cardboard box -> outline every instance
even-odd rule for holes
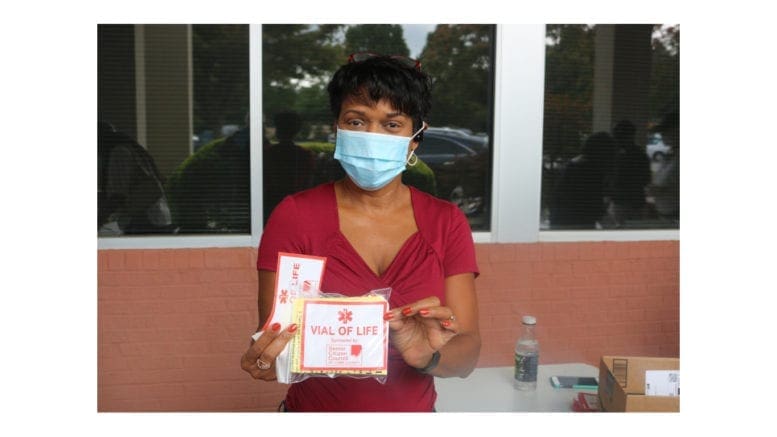
[[[602,411],[613,412],[679,412],[680,396],[645,396],[645,370],[680,370],[679,358],[630,357],[616,356],[603,356],[600,363],[599,384],[598,392]]]

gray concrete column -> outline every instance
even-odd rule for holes
[[[162,176],[166,177],[191,153],[192,141],[192,85],[191,26],[180,25],[136,25],[135,55],[136,59],[136,88],[138,135],[138,140],[152,155]]]
[[[592,124],[594,132],[603,130],[610,132],[615,123],[623,119],[629,119],[637,128],[637,140],[644,138],[646,133],[646,125],[649,115],[649,98],[652,57],[651,37],[653,24],[625,24],[623,25],[596,25],[595,41],[593,116]]]
[[[649,99],[651,75],[652,57],[651,37],[653,25],[649,24],[615,25],[614,63],[612,103],[612,125],[623,119],[629,119],[637,128],[637,142],[641,141],[646,136],[646,127],[649,116]]]
[[[604,131],[609,131],[612,126],[612,101],[613,89],[614,53],[615,25],[597,25],[595,29],[595,40],[593,90],[592,105],[593,109],[592,113],[592,128],[593,132]]]

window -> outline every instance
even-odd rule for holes
[[[594,229],[679,229],[679,25],[548,25],[546,29],[546,57],[540,230]]]
[[[655,25],[412,25],[98,25],[98,248],[256,247],[261,236],[262,221],[272,209],[273,182],[280,173],[302,187],[344,177],[338,163],[332,159],[334,140],[325,86],[333,71],[355,50],[402,54],[422,59],[422,69],[435,78],[430,128],[418,153],[422,160],[412,171],[404,172],[405,182],[457,203],[469,219],[476,242],[532,242],[536,241],[678,239],[679,219],[657,213],[678,204],[670,182],[662,194],[655,181],[672,181],[678,167],[666,165],[679,156],[671,133],[652,130],[679,106],[679,26]],[[613,191],[601,196],[606,212],[591,225],[552,223],[551,205],[556,202],[560,176],[593,133],[611,130],[624,118],[635,124],[637,143],[650,163],[651,182],[645,190],[646,215],[613,221]],[[304,162],[265,151],[288,136],[283,129],[294,131],[290,140],[313,155],[313,173],[298,170]]]
[[[347,60],[349,53],[367,51],[376,53],[404,55],[421,60],[421,68],[433,77],[431,125],[416,153],[423,163],[412,167],[402,174],[404,182],[437,196],[455,202],[468,217],[473,231],[490,230],[491,142],[493,102],[494,26],[488,25],[262,25],[262,88],[264,133],[264,220],[285,195],[323,182],[337,180],[345,175],[333,157],[333,115],[329,108],[326,86],[333,72]],[[432,151],[437,147],[445,147],[445,157]]]
[[[244,234],[251,232],[249,157],[250,144],[247,126],[249,102],[249,53],[247,25],[98,25],[98,235],[102,237],[136,235]]]

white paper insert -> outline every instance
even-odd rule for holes
[[[645,395],[652,396],[679,396],[680,392],[679,370],[647,370],[645,373]]]
[[[325,266],[326,258],[286,253],[279,253],[276,276],[274,305],[272,314],[266,323],[264,329],[278,322],[284,329],[293,322],[293,303],[295,299],[302,297],[314,297],[319,295],[319,289]],[[276,357],[276,371],[278,383],[290,383],[290,367],[289,348],[288,346]]]

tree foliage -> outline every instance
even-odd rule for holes
[[[650,116],[657,120],[665,113],[673,111],[679,111],[679,93],[680,67],[679,63],[680,55],[680,25],[664,27],[656,25],[654,30],[653,47],[653,53],[650,90]]]
[[[578,153],[581,138],[584,133],[590,133],[592,124],[592,108],[594,61],[594,27],[585,25],[547,25],[545,79],[545,95],[543,132],[544,152],[552,157],[561,156],[572,156]]]
[[[378,24],[376,25],[353,25],[348,27],[345,33],[345,51],[347,54],[360,52],[369,52],[386,55],[396,55],[409,56],[409,49],[405,41],[402,26],[397,24],[393,25],[387,24]]]
[[[494,27],[490,25],[477,25],[459,24],[457,25],[438,25],[427,38],[427,42],[421,55],[422,68],[433,77],[432,125],[467,128],[475,132],[489,132],[493,97],[491,78],[492,50]]]
[[[278,112],[291,109],[299,111],[302,118],[308,123],[322,118],[322,110],[326,111],[326,104],[311,113],[307,112],[311,101],[322,102],[321,94],[325,92],[321,86],[345,59],[342,46],[337,40],[343,25],[296,25],[266,25],[262,27],[263,61],[263,105],[266,123],[272,124],[272,117]],[[302,91],[305,98],[301,106],[297,101]],[[311,96],[311,87],[318,96]]]
[[[194,132],[200,132],[206,129],[217,131],[225,124],[243,124],[249,107],[249,42],[247,25],[192,25],[193,112]]]
[[[341,26],[338,25],[263,25],[262,30],[263,60],[263,79],[266,84],[276,87],[294,87],[299,80],[320,78],[331,74],[341,62],[342,56],[342,51],[336,41],[336,35]]]
[[[336,69],[345,62],[349,53],[367,51],[375,53],[409,55],[409,50],[404,40],[403,30],[400,25],[264,25],[263,30],[263,103],[266,124],[271,125],[274,114],[284,110],[293,110],[299,113],[303,121],[301,136],[324,140],[332,120],[325,86]]]

